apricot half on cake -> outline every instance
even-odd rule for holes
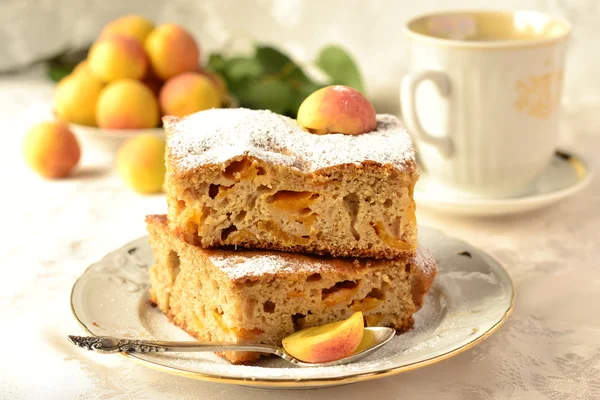
[[[317,363],[334,361],[348,356],[354,353],[361,342],[364,331],[364,324],[362,312],[356,312],[351,317],[346,320],[300,330],[288,336],[282,340],[282,344],[285,350],[294,357],[302,361],[312,363]]]
[[[368,99],[359,91],[348,86],[334,85],[317,90],[307,97],[301,104],[298,111],[297,121],[302,128],[312,133],[318,134],[339,133],[351,135],[358,135],[376,130],[377,125],[375,109]]]

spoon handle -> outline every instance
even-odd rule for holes
[[[204,352],[227,351],[243,351],[258,352],[274,354],[281,356],[281,352],[278,348],[262,344],[250,345],[226,343],[206,343],[191,341],[163,341],[141,340],[124,339],[106,336],[77,336],[69,335],[68,338],[70,342],[84,349],[101,353],[117,353],[121,352],[134,353],[173,352]]]

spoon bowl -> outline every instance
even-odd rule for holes
[[[192,341],[160,341],[124,339],[107,336],[67,336],[70,342],[80,347],[91,351],[108,354],[125,352],[130,353],[175,352],[204,352],[227,351],[246,351],[272,354],[282,358],[292,364],[302,367],[323,367],[339,365],[355,362],[375,352],[391,340],[395,335],[395,330],[387,327],[368,327],[364,329],[363,339],[355,352],[347,357],[328,362],[314,363],[304,362],[292,356],[279,346],[272,346],[261,344],[255,344],[207,343]]]

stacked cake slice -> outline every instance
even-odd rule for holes
[[[392,326],[400,332],[412,327],[414,312],[419,309],[436,273],[435,262],[426,250],[417,249],[415,209],[412,193],[417,177],[414,149],[406,132],[394,116],[378,115],[376,131],[354,136],[338,134],[315,135],[301,129],[294,120],[271,112],[242,109],[213,109],[182,118],[168,117],[164,119],[167,136],[167,184],[168,216],[148,216],[147,223],[156,263],[151,270],[151,299],[176,324],[201,341],[280,344],[282,338],[299,329],[344,319],[356,311],[362,311],[368,326]],[[257,354],[237,352],[222,355],[232,362],[248,362],[258,358]]]

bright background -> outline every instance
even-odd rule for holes
[[[406,42],[400,30],[404,21],[414,15],[443,8],[489,8],[500,2],[479,0],[247,0],[0,0],[0,122],[3,128],[0,161],[2,223],[0,253],[0,330],[4,344],[0,365],[0,399],[191,399],[250,400],[419,399],[600,399],[600,271],[598,267],[600,237],[598,203],[600,183],[596,178],[586,190],[552,207],[513,217],[468,219],[418,210],[419,224],[432,226],[481,248],[507,267],[518,291],[514,314],[496,334],[467,352],[424,369],[376,381],[312,391],[270,391],[208,383],[167,375],[137,365],[121,358],[86,353],[66,342],[66,334],[83,333],[70,313],[69,294],[73,283],[86,267],[131,240],[145,235],[144,215],[165,212],[164,195],[142,196],[131,192],[110,169],[112,162],[93,157],[92,149],[84,148],[81,164],[70,179],[45,181],[25,167],[21,154],[22,136],[38,119],[39,109],[47,113],[55,87],[39,68],[26,67],[70,47],[89,45],[107,21],[129,13],[143,14],[157,23],[170,21],[182,24],[194,34],[207,52],[220,49],[234,37],[247,39],[234,47],[238,48],[253,39],[275,43],[301,60],[310,60],[322,45],[339,42],[349,49],[361,67],[378,111],[398,112],[397,89],[407,64]],[[574,136],[573,150],[591,163],[596,177],[600,175],[597,162],[600,145],[600,0],[502,0],[502,8],[534,9],[564,16],[574,24],[566,77],[566,122]]]
[[[201,0],[127,0],[1,0],[0,6],[0,71],[17,68],[69,48],[86,45],[94,40],[104,25],[111,20],[128,13],[141,14],[157,22],[174,22],[182,24],[195,35],[203,47],[204,54],[231,45],[232,38],[236,38],[234,49],[244,48],[250,41],[255,40],[277,44],[299,60],[310,61],[320,47],[329,43],[340,43],[346,46],[356,58],[366,78],[368,91],[379,112],[398,113],[398,85],[407,65],[406,42],[401,29],[407,19],[420,13],[449,8],[447,0],[406,1],[396,0]],[[540,10],[565,17],[574,24],[567,68],[565,99],[567,105],[573,106],[598,100],[600,96],[600,38],[596,29],[600,19],[600,2],[596,0],[505,0],[500,2],[485,0],[453,0],[451,8],[473,9],[492,8]]]

